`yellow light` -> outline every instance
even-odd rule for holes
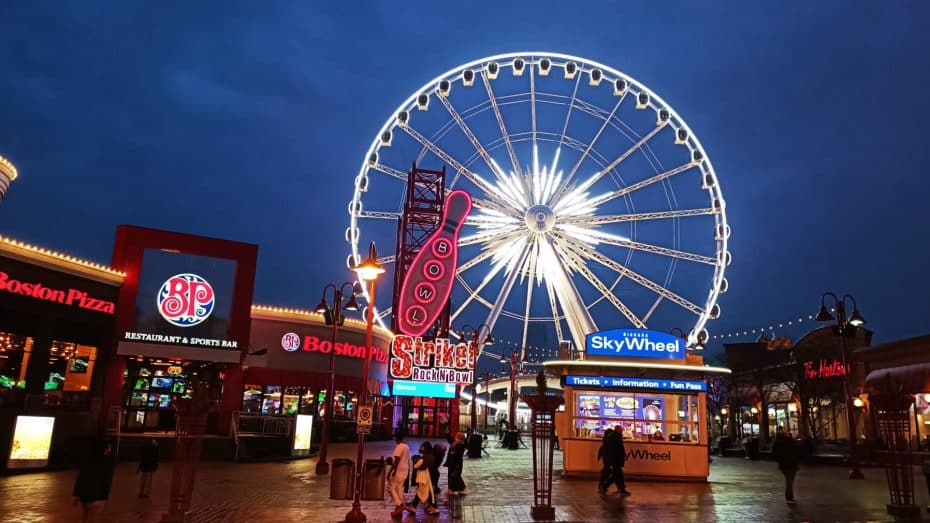
[[[0,243],[2,243],[35,254],[52,258],[77,265],[87,268],[96,270],[117,276],[123,277],[127,276],[124,272],[112,269],[97,263],[87,261],[40,247],[35,246],[0,235]]]
[[[930,403],[930,393],[928,393],[923,395],[923,398],[926,403]]]
[[[14,165],[8,160],[2,156],[0,156],[0,169],[8,174],[10,181],[15,180],[18,176],[18,172]]]
[[[864,404],[863,400],[859,397],[855,397],[853,400],[853,405],[857,408],[861,408]]]
[[[756,413],[757,415],[759,411],[757,407],[753,406],[752,408],[751,406],[750,412],[755,415]]]

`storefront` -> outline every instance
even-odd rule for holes
[[[94,434],[96,417],[99,412],[106,359],[114,352],[112,335],[117,298],[124,275],[108,268],[0,237],[0,448],[4,454],[0,468],[29,468],[73,461],[81,440]]]
[[[458,427],[453,427],[452,422],[453,412],[458,405],[457,396],[457,386],[453,383],[437,383],[394,380],[392,384],[392,390],[397,402],[395,417],[406,435],[413,437],[431,438],[444,437],[458,431]]]
[[[349,318],[339,327],[335,347],[332,343],[332,326],[327,325],[323,314],[309,311],[260,306],[252,306],[250,346],[252,354],[245,358],[244,383],[241,398],[241,413],[248,415],[277,416],[312,415],[316,424],[325,412],[326,396],[329,386],[329,370],[330,355],[335,353],[335,392],[333,408],[333,437],[338,440],[354,436],[359,394],[366,389],[362,375],[364,366],[366,325],[363,321]],[[375,434],[389,434],[392,414],[387,381],[387,364],[392,334],[376,325],[373,330],[371,360],[367,390],[374,398]]]
[[[631,476],[673,480],[706,481],[709,472],[706,397],[708,376],[729,373],[725,368],[704,366],[702,357],[686,352],[684,340],[660,332],[643,330],[610,330],[587,335],[583,359],[549,361],[544,364],[547,371],[560,376],[564,388],[565,410],[556,413],[556,429],[563,452],[563,467],[565,475],[592,475],[602,470],[597,455],[605,430],[610,427],[622,432],[627,456],[625,472]]]
[[[209,403],[208,432],[227,433],[232,413],[239,409],[242,387],[242,360],[249,343],[250,311],[257,255],[257,245],[131,226],[118,226],[112,264],[128,275],[120,291],[115,333],[116,354],[108,368],[104,401],[106,412],[99,420],[107,429],[134,432],[173,431],[188,399],[195,396]]]

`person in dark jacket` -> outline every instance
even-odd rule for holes
[[[141,475],[138,496],[140,498],[146,498],[150,497],[153,473],[158,470],[159,462],[159,451],[157,442],[153,438],[140,449],[138,471]]]
[[[445,459],[446,450],[446,446],[440,443],[434,444],[432,449],[433,455],[433,459],[429,469],[433,490],[434,498],[437,499],[442,491],[439,487],[440,473],[440,468]]]
[[[114,469],[114,458],[111,443],[101,438],[93,442],[90,446],[90,450],[81,464],[73,491],[75,501],[81,503],[83,516],[82,521],[87,523],[93,520],[103,509],[111,488]]]
[[[462,432],[457,432],[453,441],[447,454],[445,465],[448,469],[448,488],[451,494],[461,494],[467,489],[462,477],[464,457],[466,449],[465,440],[465,434]]]
[[[785,500],[789,503],[796,503],[794,498],[793,483],[798,470],[801,456],[801,449],[797,442],[783,427],[779,427],[772,449],[773,456],[777,464],[785,479]]]
[[[599,492],[604,495],[612,483],[615,483],[620,493],[625,496],[631,493],[626,490],[623,469],[626,456],[622,435],[622,427],[618,425],[615,429],[606,429],[601,448],[598,454],[598,458],[603,461],[603,467],[599,484]]]
[[[435,515],[439,514],[439,510],[435,500],[430,472],[433,460],[433,452],[432,445],[427,441],[422,443],[419,449],[419,455],[413,457],[413,463],[414,477],[417,484],[417,489],[412,502],[404,506],[407,511],[415,514],[418,506],[421,502],[426,504],[427,508],[426,510],[429,515]]]

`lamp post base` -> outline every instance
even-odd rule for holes
[[[555,511],[554,507],[550,506],[537,505],[531,508],[531,516],[536,520],[555,520]]]
[[[330,468],[328,461],[321,460],[316,464],[315,471],[315,475],[328,475]]]
[[[850,471],[849,475],[849,479],[856,479],[860,480],[864,479],[864,476],[862,472],[857,468],[855,468]]]
[[[353,504],[352,510],[346,514],[345,521],[347,523],[365,523],[367,519],[366,515],[362,512],[360,504]]]

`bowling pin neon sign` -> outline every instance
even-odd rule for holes
[[[436,321],[449,297],[455,280],[458,258],[458,242],[459,232],[472,207],[471,197],[465,191],[457,190],[450,193],[446,198],[442,220],[439,227],[423,246],[409,267],[402,286],[398,304],[397,319],[397,326],[400,333],[415,337],[421,336]]]

